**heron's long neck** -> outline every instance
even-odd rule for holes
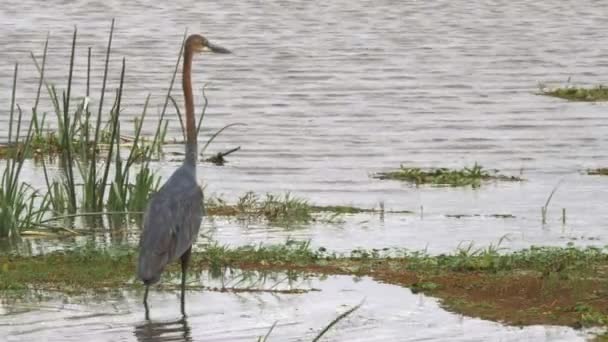
[[[186,114],[186,151],[185,163],[193,165],[196,165],[197,159],[197,136],[194,112],[194,104],[192,86],[191,75],[192,57],[193,53],[190,46],[186,45],[184,52],[183,71],[183,78],[182,83],[184,95]]]

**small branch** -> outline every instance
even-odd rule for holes
[[[362,306],[364,302],[364,299],[362,302],[338,316],[323,329],[313,340],[313,342],[319,341],[322,336],[333,327],[337,323],[351,314]]]
[[[215,155],[204,160],[206,162],[210,162],[216,165],[220,166],[224,165],[226,161],[224,158],[226,156],[239,150],[240,150],[240,146],[237,147],[229,150],[225,152],[220,152]]]

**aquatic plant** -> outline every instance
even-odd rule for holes
[[[235,205],[230,205],[224,200],[218,197],[211,197],[206,200],[206,207],[209,215],[237,216],[241,218],[263,218],[272,223],[286,225],[297,223],[305,223],[312,220],[312,207],[306,200],[293,196],[289,193],[278,195],[267,193],[264,199],[259,198],[255,193],[250,191],[240,196]]]
[[[289,193],[277,194],[267,193],[261,197],[250,191],[239,197],[234,204],[229,203],[223,198],[216,196],[210,196],[206,198],[205,205],[208,216],[222,216],[235,217],[239,219],[261,219],[278,226],[289,226],[295,224],[303,224],[311,222],[317,222],[334,223],[339,216],[343,215],[364,213],[384,215],[385,213],[396,214],[411,214],[411,211],[403,210],[386,210],[381,206],[378,208],[365,208],[342,205],[330,205],[326,206],[314,205],[307,200],[293,195]],[[328,218],[322,215],[327,214],[332,215]]]
[[[21,107],[17,104],[15,99],[18,70],[18,64],[15,63],[9,122],[8,145],[14,144],[20,147],[14,157],[7,160],[0,182],[0,237],[17,237],[22,230],[39,223],[49,205],[48,197],[40,195],[32,186],[19,180],[25,160],[25,156],[30,152],[32,131],[36,122],[36,109],[38,98],[33,108],[33,117],[31,121],[25,138],[21,138],[21,129],[23,114]],[[13,134],[15,106],[18,112],[15,135],[13,141]]]
[[[160,149],[166,133],[167,121],[163,118],[166,104],[153,139],[147,139],[141,136],[141,131],[146,115],[149,99],[149,95],[135,124],[135,136],[129,139],[127,158],[123,160],[121,148],[125,146],[119,120],[126,64],[123,57],[120,78],[120,82],[107,117],[103,115],[107,80],[109,73],[109,63],[114,27],[112,20],[107,48],[103,79],[95,124],[91,124],[91,110],[88,105],[91,100],[90,86],[91,53],[89,48],[86,81],[87,85],[84,96],[77,97],[73,92],[74,66],[78,30],[74,29],[66,88],[62,90],[45,78],[45,71],[49,37],[45,43],[41,63],[31,53],[31,57],[39,73],[38,89],[32,111],[30,126],[25,137],[21,137],[21,124],[23,113],[20,106],[14,102],[17,85],[17,66],[15,70],[8,143],[4,147],[6,162],[3,180],[6,185],[2,187],[4,208],[0,216],[4,216],[6,231],[0,231],[0,236],[17,233],[25,227],[36,226],[33,217],[49,226],[53,221],[49,214],[60,220],[69,217],[100,215],[107,211],[115,213],[139,212],[144,208],[149,194],[158,188],[160,178],[149,168],[149,162]],[[41,155],[52,150],[58,158],[61,172],[57,175],[50,176],[45,158],[40,158],[43,167],[46,192],[23,183],[16,182],[25,159],[35,154]],[[58,129],[49,133],[45,128],[46,114],[38,121],[38,106],[43,85],[47,90],[57,122]],[[17,131],[13,140],[13,131],[15,106],[18,110]]]
[[[80,210],[92,212],[101,212],[105,209],[115,212],[132,210],[137,211],[142,210],[148,195],[158,187],[158,180],[148,167],[149,162],[161,136],[163,121],[158,122],[159,128],[152,142],[147,144],[142,143],[141,130],[146,115],[149,97],[146,100],[141,116],[136,120],[135,135],[132,139],[127,159],[123,161],[121,155],[120,113],[126,63],[123,57],[119,86],[107,121],[102,117],[114,27],[114,21],[112,21],[106,53],[104,73],[95,128],[89,126],[91,113],[87,105],[90,95],[88,87],[84,98],[77,106],[74,114],[70,115],[70,98],[73,73],[73,63],[78,31],[74,30],[67,88],[63,93],[62,105],[58,99],[56,87],[47,84],[49,95],[55,107],[62,144],[60,154],[64,171],[61,178],[52,182],[47,181],[47,190],[55,195],[52,201],[55,214],[62,214],[67,207],[67,213],[73,214]],[[144,160],[133,182],[130,176],[131,167],[138,160]],[[83,183],[81,190],[77,189],[75,178],[77,174]],[[104,167],[98,168],[99,154],[104,162]],[[87,85],[90,83],[90,73],[87,71]],[[111,166],[114,170],[114,176],[110,178]],[[68,204],[62,203],[62,199],[68,199]],[[77,201],[77,192],[82,196]],[[90,59],[86,70],[90,70]],[[81,146],[77,151],[74,146]],[[100,146],[106,147],[101,151]]]
[[[546,224],[547,210],[553,196],[560,186],[564,179],[562,178],[554,187],[550,193],[543,207],[541,207],[541,212],[542,224]],[[562,211],[562,218],[564,224],[565,222],[565,207]]]
[[[603,101],[608,101],[608,89],[606,86],[600,85],[590,88],[580,87],[569,85],[552,89],[547,89],[543,84],[539,84],[539,92],[536,94],[547,96],[555,97],[572,101],[582,101],[586,102]]]
[[[608,168],[598,168],[594,169],[589,169],[586,171],[587,175],[600,175],[604,176],[608,175]]]
[[[456,170],[445,168],[439,168],[423,169],[415,167],[407,167],[401,164],[400,169],[395,171],[383,172],[378,173],[372,176],[375,178],[384,180],[385,179],[405,181],[418,185],[427,184],[442,186],[466,186],[479,187],[485,181],[521,181],[524,179],[514,176],[507,176],[485,170],[481,165],[475,163],[472,168],[466,167]]]

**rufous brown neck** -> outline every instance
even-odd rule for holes
[[[183,76],[182,83],[184,95],[186,119],[186,151],[185,163],[196,165],[197,157],[197,136],[195,119],[194,114],[194,104],[192,86],[191,75],[193,52],[193,48],[187,43],[184,50],[183,69]]]

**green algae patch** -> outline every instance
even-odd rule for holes
[[[539,93],[541,95],[555,97],[571,101],[587,102],[604,101],[608,101],[608,87],[603,85],[600,85],[590,88],[571,86],[557,88],[548,90],[543,87]]]
[[[608,325],[608,290],[605,285],[608,281],[608,250],[603,248],[556,248],[550,247],[534,248],[508,253],[498,253],[497,245],[482,249],[461,248],[450,254],[432,256],[425,253],[394,249],[354,250],[350,253],[340,254],[327,252],[324,248],[314,249],[307,242],[290,241],[281,245],[257,245],[234,247],[211,244],[202,250],[194,253],[191,265],[191,274],[217,270],[236,269],[263,273],[282,272],[308,274],[367,276],[386,283],[408,287],[415,291],[439,298],[446,309],[466,315],[515,325],[554,324],[576,327]],[[52,290],[74,295],[109,291],[124,288],[143,288],[135,276],[137,249],[130,247],[102,249],[86,247],[68,251],[56,252],[39,256],[0,255],[0,291],[5,295],[37,290]],[[167,269],[160,284],[161,288],[177,290],[165,284],[180,274],[178,263],[173,263]]]
[[[471,167],[465,167],[461,169],[435,168],[424,169],[415,167],[407,167],[402,164],[398,170],[378,173],[372,177],[383,180],[398,180],[420,185],[428,184],[438,186],[449,186],[460,187],[465,186],[480,187],[484,182],[493,181],[502,181],[519,182],[524,180],[522,178],[514,176],[508,176],[500,174],[496,171],[489,171],[476,163]]]

